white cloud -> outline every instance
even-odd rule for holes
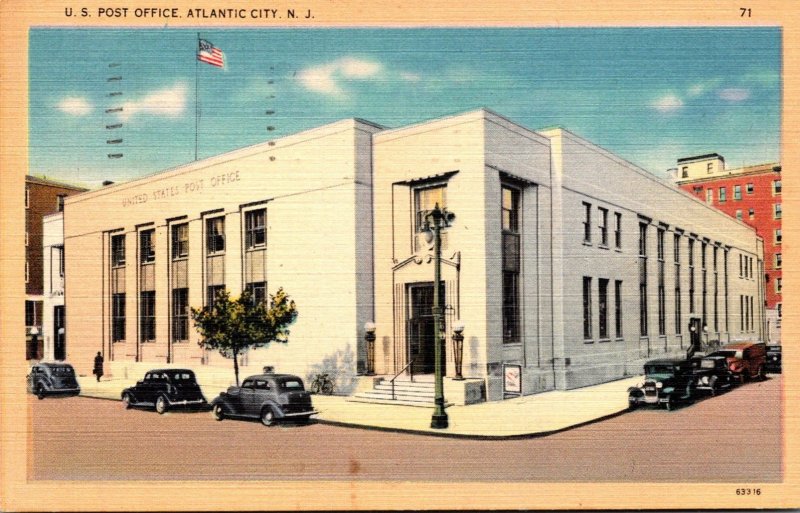
[[[88,114],[92,111],[93,107],[86,99],[78,97],[69,97],[64,99],[58,104],[57,108],[64,113],[75,116],[84,116]]]
[[[155,91],[146,95],[139,99],[126,102],[122,105],[123,110],[119,116],[124,120],[129,119],[135,115],[140,114],[163,117],[174,118],[180,117],[184,112],[186,108],[188,87],[185,84],[179,83],[169,88]]]
[[[750,92],[748,89],[734,88],[728,88],[720,91],[719,93],[719,97],[724,100],[734,102],[738,102],[746,100],[750,96]]]
[[[297,77],[307,90],[334,96],[344,96],[344,91],[340,83],[341,79],[369,79],[382,72],[383,66],[379,63],[371,61],[349,57],[345,57],[329,63],[304,69],[297,73]]]
[[[665,113],[669,113],[674,112],[682,108],[684,104],[682,100],[678,97],[672,94],[661,97],[658,99],[651,103],[651,107],[660,112]]]

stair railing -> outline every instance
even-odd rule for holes
[[[395,389],[395,381],[399,376],[401,374],[408,370],[410,377],[410,381],[413,382],[413,364],[416,359],[411,359],[409,363],[394,376],[390,381],[391,384],[392,400],[396,400]]]

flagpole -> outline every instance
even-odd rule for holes
[[[195,64],[196,62],[195,71],[195,155],[194,160],[196,161],[198,157],[198,135],[199,113],[199,89],[198,85],[199,81],[199,60],[197,54],[199,50],[200,40],[200,34],[198,31],[195,49]]]

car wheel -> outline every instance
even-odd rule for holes
[[[262,411],[261,416],[261,420],[262,424],[266,426],[270,426],[274,424],[275,420],[274,413],[270,407],[265,407]]]
[[[36,388],[36,395],[40,401],[41,400],[44,399],[45,395],[45,391],[43,386],[40,383]]]
[[[714,397],[717,393],[717,380],[716,376],[713,376],[710,381],[709,385],[710,391],[710,395]]]
[[[215,419],[215,420],[220,421],[224,420],[225,416],[224,408],[222,404],[217,404],[213,406],[212,410],[212,414]]]
[[[132,397],[129,393],[125,393],[122,397],[122,402],[125,409],[130,409],[132,406],[133,401]]]
[[[166,397],[161,395],[156,399],[155,408],[156,412],[160,414],[166,413],[168,409],[168,403]]]

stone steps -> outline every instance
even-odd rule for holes
[[[376,381],[372,389],[359,391],[347,399],[354,402],[366,402],[380,404],[391,404],[413,406],[430,407],[434,407],[435,386],[433,382],[424,382],[396,381],[394,385],[394,397],[392,394],[392,385],[390,381],[384,380]]]

